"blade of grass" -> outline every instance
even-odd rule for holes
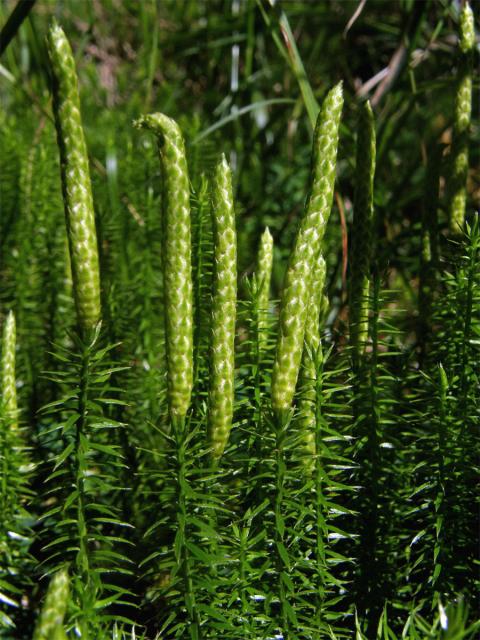
[[[274,31],[274,26],[270,17],[263,6],[260,0],[256,0],[265,23],[270,30],[273,39],[279,51],[290,67],[299,85],[312,129],[314,128],[320,108],[319,104],[315,97],[304,67],[302,59],[298,50],[292,30],[286,14],[282,11],[278,20],[278,30]],[[278,31],[281,33],[285,43],[283,45]]]

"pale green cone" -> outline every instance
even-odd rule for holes
[[[299,371],[303,347],[306,315],[310,298],[310,285],[317,257],[321,249],[321,244],[331,210],[334,188],[339,125],[343,102],[341,82],[329,92],[324,101],[318,117],[314,135],[312,155],[311,186],[305,209],[290,256],[284,283],[280,312],[277,346],[272,377],[272,405],[275,411],[289,410],[292,403]]]
[[[464,226],[466,207],[466,190],[469,160],[468,148],[472,106],[472,91],[473,57],[475,43],[474,22],[473,13],[468,3],[466,3],[460,15],[459,36],[459,53],[458,74],[455,101],[454,121],[452,134],[451,167],[447,181],[447,194],[450,231],[456,234],[461,233]]]
[[[45,600],[36,625],[32,640],[51,640],[56,637],[61,638],[63,637],[59,631],[63,628],[63,623],[69,600],[70,590],[69,577],[66,569],[62,569],[53,576],[50,582]]]
[[[157,137],[163,181],[163,265],[168,372],[168,398],[171,417],[184,417],[190,405],[193,382],[193,303],[192,280],[190,190],[184,140],[179,127],[174,120],[160,113],[156,113],[142,117],[133,124],[139,128],[143,127],[153,132]]]
[[[307,468],[312,468],[316,451],[315,439],[316,417],[316,392],[317,370],[315,360],[321,346],[321,318],[325,313],[324,305],[326,297],[324,293],[326,270],[326,264],[323,256],[319,253],[311,287],[311,292],[305,327],[305,335],[301,369],[299,379],[299,385],[301,393],[299,404],[300,428],[302,436],[304,459]]]
[[[231,176],[231,171],[223,155],[220,161],[216,166],[212,190],[212,210],[214,234],[214,289],[212,307],[212,329],[210,383],[208,406],[208,443],[214,458],[220,458],[228,441],[233,417],[234,391],[234,354],[237,288],[237,246]]]
[[[1,362],[1,400],[0,404],[10,426],[15,428],[17,425],[18,410],[17,403],[15,362],[16,360],[16,326],[14,314],[10,311],[5,321],[2,339]]]
[[[266,348],[266,343],[268,324],[268,317],[270,293],[270,286],[272,273],[273,259],[273,239],[267,226],[261,237],[260,245],[258,255],[256,279],[257,279],[258,293],[258,336],[260,350]]]
[[[74,295],[79,326],[82,332],[91,332],[97,324],[101,315],[99,265],[96,229],[87,151],[82,126],[75,63],[69,43],[62,29],[55,22],[48,31],[47,46],[53,80],[53,105],[61,165],[62,186],[71,260]]]
[[[349,259],[350,277],[349,323],[350,339],[354,361],[358,361],[364,351],[368,338],[370,266],[372,253],[373,217],[374,213],[373,202],[373,191],[376,155],[376,140],[374,118],[370,105],[367,101],[360,106],[357,130],[355,190],[353,220],[351,236],[351,246]]]

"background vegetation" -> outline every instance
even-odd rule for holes
[[[480,337],[479,234],[474,212],[479,198],[478,76],[474,76],[473,120],[470,130],[466,237],[449,235],[447,206],[458,55],[459,3],[440,0],[269,2],[264,0],[38,1],[1,59],[0,308],[2,323],[12,309],[17,323],[17,388],[22,447],[3,421],[1,557],[2,638],[29,638],[51,575],[69,561],[73,583],[64,629],[81,629],[84,637],[123,637],[134,623],[150,637],[233,638],[316,637],[377,637],[396,637],[474,637],[478,606],[478,370]],[[261,233],[268,226],[275,242],[271,299],[280,299],[283,276],[306,196],[314,121],[326,92],[342,79],[344,93],[334,203],[322,251],[327,263],[326,291],[329,299],[322,358],[318,360],[324,469],[321,523],[308,495],[320,495],[318,484],[296,481],[300,459],[296,427],[286,445],[285,514],[287,549],[278,552],[279,513],[271,509],[282,463],[274,454],[275,426],[269,423],[268,390],[276,327],[273,304],[265,356],[258,370],[255,289],[252,280]],[[132,120],[153,110],[168,114],[179,123],[186,139],[193,209],[196,378],[191,440],[181,443],[168,440],[165,371],[160,167],[153,138],[132,128]],[[52,16],[62,25],[76,57],[83,121],[90,162],[101,263],[103,332],[89,343],[77,338],[45,37]],[[232,166],[238,245],[238,304],[235,415],[230,446],[218,469],[206,465],[203,433],[208,386],[210,301],[213,255],[208,177],[222,151]],[[374,111],[377,145],[374,203],[376,218],[371,276],[370,339],[365,375],[353,375],[348,339],[348,246],[352,238],[358,103],[368,96]],[[70,434],[77,418],[77,395],[88,350],[89,424],[85,466],[90,476],[87,492],[96,511],[89,543],[96,558],[87,575],[78,571],[76,502],[64,461],[72,457]],[[430,212],[438,225],[432,241],[433,262],[426,263],[425,232]],[[185,497],[186,537],[179,539],[176,509],[179,495]],[[183,486],[178,486],[179,445],[188,452]],[[15,3],[2,1],[0,19],[3,26]],[[363,446],[374,434],[376,457]],[[318,531],[327,542],[319,563]],[[449,631],[441,631],[448,603]],[[283,574],[282,591],[270,586]],[[302,563],[316,547],[315,561]]]

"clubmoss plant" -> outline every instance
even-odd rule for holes
[[[313,142],[310,190],[304,212],[290,257],[285,278],[281,303],[277,346],[272,377],[272,405],[275,411],[285,411],[291,407],[299,371],[303,347],[306,317],[310,298],[311,282],[313,272],[332,206],[340,118],[343,104],[342,86],[340,82],[327,94],[318,117]]]
[[[35,628],[32,640],[48,640],[65,637],[64,633],[62,637],[63,623],[69,601],[70,591],[70,583],[67,569],[65,568],[55,573],[50,582],[45,600]]]
[[[60,155],[63,196],[69,243],[75,302],[79,329],[83,333],[91,333],[101,316],[99,262],[93,202],[87,150],[82,125],[75,62],[69,43],[61,27],[54,22],[48,32],[47,45],[53,82],[53,105]]]
[[[102,21],[73,37],[88,54],[85,73],[91,162],[101,277],[101,321],[77,318],[74,303],[83,290],[70,262],[55,134],[40,101],[14,81],[27,75],[34,91],[45,84],[34,30],[28,28],[6,53],[0,115],[0,157],[8,158],[0,177],[0,330],[12,308],[15,312],[18,428],[11,428],[0,363],[0,555],[0,637],[30,640],[52,576],[69,568],[70,594],[63,621],[51,612],[61,599],[48,597],[42,622],[55,625],[44,633],[53,640],[214,639],[427,639],[478,638],[478,460],[480,312],[480,236],[469,207],[462,232],[446,243],[435,222],[443,150],[435,147],[454,121],[454,98],[466,56],[431,55],[420,64],[421,86],[414,99],[402,75],[411,53],[427,41],[448,42],[451,23],[444,2],[394,2],[386,20],[374,2],[367,20],[350,21],[345,33],[352,43],[365,43],[361,77],[374,76],[379,52],[398,49],[374,99],[381,108],[381,140],[377,152],[375,209],[386,237],[367,248],[374,163],[373,125],[368,106],[350,99],[340,160],[339,224],[322,240],[331,201],[341,90],[328,94],[315,134],[310,195],[298,216],[299,231],[286,280],[281,320],[268,296],[272,261],[272,238],[263,233],[255,275],[237,288],[237,264],[254,265],[258,240],[268,224],[280,242],[274,256],[282,261],[299,195],[306,184],[305,139],[309,126],[300,94],[287,80],[290,74],[309,87],[300,53],[316,43],[333,54],[319,61],[321,76],[358,75],[352,47],[344,46],[345,11],[331,11],[331,3],[237,2],[231,16],[216,15],[210,3],[134,3],[102,3]],[[62,156],[67,217],[85,215],[85,193],[70,188],[78,163],[78,94],[75,109],[66,89],[76,83],[70,50],[67,79],[54,76],[58,129],[70,145]],[[343,206],[356,184],[349,184],[352,144],[352,109],[368,124],[359,133],[352,255],[352,343],[350,347],[342,278],[347,252]],[[146,85],[160,110],[169,108],[182,129],[164,115],[146,116],[141,135],[126,127]],[[226,145],[236,163],[242,218],[236,246],[229,169],[217,150],[228,131]],[[217,62],[231,45],[231,104],[223,102],[225,82],[210,86]],[[91,3],[65,2],[55,8],[71,24],[91,23]],[[323,257],[331,267],[329,329],[321,333],[325,303]],[[283,99],[263,100],[265,76],[285,88]],[[114,64],[117,87],[104,88],[95,76]],[[430,80],[450,65],[454,70],[441,95]],[[412,154],[412,126],[426,130],[424,143]],[[35,24],[42,32],[51,9],[36,11]],[[289,19],[302,25],[302,46],[297,47]],[[134,35],[135,74],[126,62]],[[442,208],[446,215],[450,185],[446,178]],[[57,67],[66,56],[50,44]],[[307,117],[315,119],[320,109],[310,103]],[[70,232],[72,246],[85,239]],[[273,386],[271,374],[280,332]],[[459,147],[452,136],[451,161]],[[98,109],[103,99],[117,108]],[[269,32],[257,27],[262,14]],[[418,163],[425,150],[427,171]]]
[[[214,261],[215,266],[212,314],[211,370],[210,377],[208,431],[208,438],[213,457],[219,459],[228,441],[233,415],[234,391],[234,373],[235,363],[234,354],[237,290],[237,246],[231,176],[231,171],[223,155],[215,169],[212,198],[212,208],[215,252]]]
[[[310,189],[304,212],[290,257],[284,283],[280,312],[277,346],[272,375],[272,405],[275,415],[274,423],[275,441],[275,489],[272,501],[275,522],[274,533],[275,561],[277,577],[277,595],[280,605],[280,619],[283,634],[289,637],[297,618],[289,602],[295,589],[289,576],[291,569],[286,548],[286,542],[284,513],[286,496],[287,464],[286,451],[292,415],[291,407],[299,372],[304,344],[307,314],[311,298],[311,284],[321,249],[321,245],[332,206],[340,117],[343,104],[342,85],[338,84],[327,94],[318,117],[314,133],[311,168]]]
[[[54,357],[67,369],[70,388],[64,387],[64,397],[45,406],[42,411],[43,418],[51,423],[55,439],[53,443],[54,451],[49,462],[50,472],[43,482],[43,495],[56,496],[50,505],[42,502],[42,521],[48,523],[43,538],[42,561],[50,573],[61,570],[67,561],[70,565],[72,604],[68,625],[74,624],[83,639],[97,638],[109,615],[106,606],[121,601],[126,605],[131,592],[119,584],[121,577],[129,575],[128,565],[132,562],[119,547],[127,542],[120,532],[131,526],[120,519],[118,504],[104,500],[114,478],[120,478],[124,465],[116,431],[124,426],[107,415],[113,401],[117,407],[122,404],[121,398],[112,398],[119,388],[110,383],[111,375],[121,369],[105,361],[114,346],[99,346],[101,326],[99,322],[89,343],[85,343],[76,335],[72,336],[74,344],[65,349],[58,345]],[[51,378],[65,383],[65,371],[51,371]],[[52,432],[42,435],[45,447],[49,446]]]
[[[16,627],[14,613],[21,605],[22,596],[31,588],[31,578],[33,567],[32,558],[28,552],[31,541],[30,525],[32,518],[26,508],[32,497],[29,487],[33,469],[28,457],[24,440],[18,425],[15,364],[16,330],[14,313],[10,311],[5,321],[1,346],[0,379],[0,637],[4,637],[3,630]]]
[[[370,286],[370,266],[372,251],[373,202],[373,188],[375,169],[375,131],[373,113],[368,101],[360,106],[357,130],[356,159],[356,176],[350,259],[350,295],[349,318],[350,340],[354,364],[358,367],[358,362],[364,352],[368,337],[369,294]]]
[[[258,326],[259,346],[261,350],[265,348],[267,335],[270,287],[273,263],[273,239],[268,227],[267,227],[261,237],[257,261],[257,270],[256,274],[258,291]]]
[[[171,417],[185,417],[190,404],[193,381],[193,311],[190,202],[190,190],[184,140],[178,124],[161,112],[142,117],[133,124],[138,127],[150,130],[157,136],[163,181],[163,265],[168,371],[168,397]]]
[[[438,590],[438,585],[442,583],[443,575],[448,571],[449,563],[449,558],[445,556],[448,547],[445,543],[445,530],[451,521],[445,519],[446,490],[450,486],[445,471],[445,466],[450,464],[449,459],[445,460],[443,454],[448,448],[448,427],[450,420],[448,413],[448,398],[449,383],[446,373],[441,363],[438,368],[438,411],[437,430],[438,440],[436,448],[437,460],[436,470],[437,474],[437,494],[434,502],[435,510],[435,543],[433,557],[432,578],[432,586]]]
[[[474,19],[472,10],[467,2],[461,10],[459,28],[459,55],[457,89],[456,88],[451,155],[451,172],[447,184],[448,207],[450,231],[455,234],[461,233],[464,227],[466,207],[466,186],[468,173],[469,155],[468,148],[472,106],[472,90],[473,56],[475,44]]]
[[[17,401],[15,363],[16,337],[16,331],[15,316],[11,310],[6,319],[3,330],[1,358],[1,402],[3,414],[8,422],[10,427],[16,427],[18,410]]]
[[[415,436],[419,441],[419,459],[424,460],[424,471],[415,475],[416,486],[427,486],[423,500],[411,514],[417,535],[421,537],[411,558],[411,580],[418,585],[418,593],[423,593],[434,602],[460,590],[470,594],[476,591],[474,585],[478,579],[472,572],[478,550],[475,546],[478,536],[478,512],[469,508],[476,500],[472,492],[477,485],[478,467],[478,437],[475,429],[479,414],[478,391],[478,373],[480,322],[480,236],[478,230],[478,217],[474,214],[471,225],[467,222],[464,242],[449,267],[437,275],[442,293],[433,302],[431,326],[436,328],[431,337],[430,350],[424,364],[428,376],[426,385],[420,388],[421,407],[420,418]],[[426,567],[418,561],[423,555],[430,560]]]

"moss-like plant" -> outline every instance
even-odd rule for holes
[[[112,19],[93,22],[99,4],[70,3],[67,22],[82,32],[72,39],[81,61],[82,108],[89,144],[88,160],[82,125],[74,59],[64,33],[54,24],[47,39],[58,153],[48,105],[38,33],[45,29],[53,7],[41,8],[21,33],[21,51],[13,40],[2,62],[0,145],[3,162],[0,184],[0,320],[3,330],[0,387],[0,635],[7,640],[30,640],[31,636],[83,640],[287,638],[293,640],[477,638],[477,553],[479,278],[479,236],[477,216],[466,216],[468,149],[463,127],[469,104],[469,66],[475,58],[470,9],[463,4],[457,79],[445,73],[449,52],[442,45],[439,57],[427,43],[449,43],[451,23],[434,3],[398,3],[386,16],[374,4],[346,29],[341,3],[284,4],[237,2],[229,19],[193,1],[186,10],[182,3],[140,3],[138,12],[117,2],[115,15],[102,5],[102,14]],[[324,78],[336,77],[339,68],[346,71],[346,117],[340,122],[343,98],[339,84],[327,93],[321,109],[312,98]],[[226,46],[232,46],[232,94],[225,99],[224,74],[216,75]],[[398,50],[381,81],[373,21],[382,39],[382,50]],[[140,118],[141,136],[128,125],[145,104],[169,111]],[[307,198],[300,197],[308,177],[309,123],[317,117]],[[447,140],[453,122],[448,169],[440,181],[442,142]],[[315,41],[325,54],[303,65],[300,54]],[[379,147],[375,148],[374,113],[362,99],[379,79],[373,102]],[[452,207],[459,219],[449,239],[442,226]],[[336,176],[339,220],[328,224]],[[361,69],[350,52],[362,45]],[[132,24],[139,27],[132,49],[128,38]],[[217,161],[223,147],[233,166]],[[425,130],[425,144],[415,145],[419,128]],[[259,98],[272,88],[281,98]],[[441,80],[428,81],[441,64]],[[233,198],[242,223],[235,226]],[[356,137],[351,115],[359,112]],[[101,55],[100,83],[94,71]],[[348,296],[342,277],[349,272]],[[259,30],[258,16],[269,26]],[[112,108],[98,108],[104,98]]]

